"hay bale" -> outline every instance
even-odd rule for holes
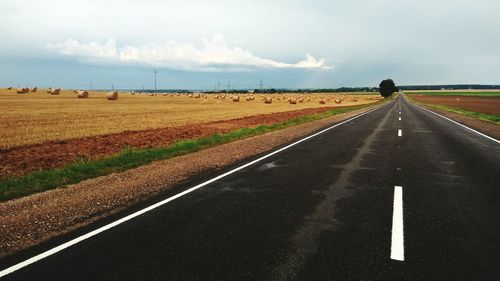
[[[340,99],[335,99],[335,103],[338,104],[339,104],[343,101]]]
[[[239,102],[240,101],[240,97],[238,95],[234,95],[233,97],[232,95],[232,101],[235,102]]]
[[[8,87],[7,90],[12,90],[12,87]]]
[[[47,90],[47,94],[48,92],[50,94],[52,90],[52,89],[50,86]]]
[[[78,94],[79,92],[79,90],[78,89],[74,89],[73,92],[74,94]]]
[[[88,98],[89,95],[87,91],[81,90],[79,92],[78,90],[77,97],[78,98]]]
[[[297,99],[293,97],[289,98],[289,103],[292,104],[296,104],[297,103]]]
[[[266,97],[265,100],[266,105],[267,104],[271,104],[272,102],[272,97]]]
[[[32,88],[29,90],[32,92],[37,92],[37,87],[36,86]]]
[[[118,98],[118,91],[115,91],[107,93],[106,97],[108,101],[109,100],[117,100]]]
[[[59,95],[60,93],[60,88],[54,88],[56,89],[51,89],[50,92],[51,95]]]
[[[322,98],[320,98],[319,103],[322,104],[326,104],[326,101]]]
[[[19,94],[22,94],[29,93],[29,88],[18,88],[16,92]]]
[[[201,95],[199,93],[195,93],[193,96],[192,94],[193,98],[197,98],[197,99],[201,98]]]

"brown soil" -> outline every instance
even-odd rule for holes
[[[139,131],[127,131],[120,133],[74,139],[62,141],[55,141],[39,144],[21,146],[6,150],[0,150],[0,179],[16,175],[24,175],[37,170],[44,169],[56,168],[81,159],[98,159],[118,153],[127,147],[140,148],[163,147],[174,143],[178,141],[212,135],[216,133],[225,133],[236,129],[261,125],[268,125],[286,121],[296,117],[318,113],[330,110],[336,107],[323,107],[321,108],[312,108],[292,111],[258,115],[228,120],[164,128]]]
[[[410,96],[417,101],[425,103],[442,105],[460,108],[471,111],[483,113],[490,114],[500,115],[500,97],[484,97],[462,96],[437,96],[417,94],[411,94]]]
[[[276,147],[335,123],[339,122],[362,112],[368,111],[370,107],[299,125],[215,147],[161,161],[126,171],[84,181],[78,184],[0,203],[0,257],[37,244],[56,236],[70,231],[93,222],[100,218],[117,212],[130,205],[160,193],[202,172],[219,169],[224,166],[257,154],[272,150]],[[242,124],[251,121],[239,119]],[[261,122],[271,122],[267,118]]]

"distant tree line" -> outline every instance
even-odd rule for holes
[[[274,94],[281,93],[327,93],[350,92],[380,92],[380,87],[341,87],[339,88],[303,89],[271,88],[265,89],[254,89],[253,92],[258,93]],[[400,89],[403,90],[456,90],[479,89],[500,89],[500,85],[461,84],[456,85],[414,85],[398,86],[396,91]],[[253,91],[245,90],[231,89],[233,90],[207,91],[202,91],[205,93],[232,93],[245,94]],[[155,92],[181,93],[192,93],[192,90],[170,89],[159,89]],[[141,92],[150,93],[156,90],[145,89],[143,90],[134,90],[137,92]]]

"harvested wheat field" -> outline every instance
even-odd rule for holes
[[[254,95],[239,95],[239,101],[235,101],[230,94],[224,96],[212,94],[189,95],[185,94],[177,95],[154,95],[119,93],[118,100],[108,100],[106,92],[88,91],[88,98],[77,98],[78,94],[71,90],[61,90],[59,95],[48,94],[46,90],[40,88],[37,92],[20,95],[14,90],[0,89],[0,149],[6,149],[33,144],[118,133],[129,131],[137,131],[172,127],[218,121],[251,116],[259,114],[282,112],[310,108],[353,105],[371,103],[380,100],[380,95],[338,94],[306,94]],[[272,104],[265,103],[265,97],[272,97]],[[290,105],[289,98],[295,98],[298,102]],[[341,104],[334,104],[337,98],[343,99]],[[319,103],[320,98],[327,100],[323,105]]]

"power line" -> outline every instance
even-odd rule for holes
[[[154,88],[156,93],[157,89],[157,79],[156,74],[157,76],[157,71],[158,70],[154,69]]]

